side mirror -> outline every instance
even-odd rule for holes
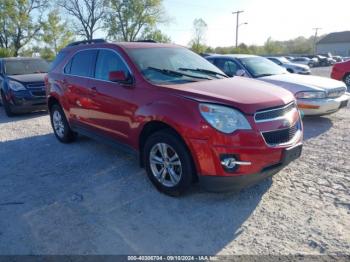
[[[242,77],[247,76],[247,74],[245,70],[241,69],[240,69],[236,71],[236,76],[241,76]]]
[[[123,83],[129,83],[129,78],[125,73],[124,71],[113,71],[109,72],[109,81]]]

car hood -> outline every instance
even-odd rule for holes
[[[285,65],[290,67],[294,67],[299,68],[309,69],[309,67],[307,65],[295,63],[286,63]]]
[[[284,105],[294,100],[293,95],[287,91],[274,85],[257,80],[240,77],[233,77],[233,78],[205,81],[176,85],[162,85],[165,87],[175,89],[177,94],[180,94],[187,98],[202,102],[225,104],[236,108],[247,114],[253,114],[259,110]]]
[[[40,82],[44,82],[44,78],[46,74],[47,73],[40,73],[38,74],[34,74],[18,75],[14,75],[8,76],[8,78],[13,80],[18,81],[22,83],[31,83]]]
[[[301,91],[323,91],[327,90],[341,87],[345,87],[343,82],[323,77],[306,75],[292,74],[283,74],[279,75],[275,75],[258,78],[260,80],[280,86],[290,91],[294,94]]]

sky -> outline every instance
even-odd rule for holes
[[[206,38],[206,44],[213,47],[222,46],[231,46],[235,44],[235,34],[236,18],[231,12],[244,9],[244,13],[240,14],[240,23],[248,22],[248,25],[241,25],[239,29],[239,43],[262,45],[270,36],[275,40],[288,40],[300,36],[308,37],[314,34],[313,28],[318,27],[322,28],[318,34],[326,34],[332,32],[350,30],[350,0],[294,0],[290,1],[282,0],[164,0],[164,7],[170,21],[167,25],[158,26],[163,32],[170,36],[173,42],[178,44],[187,46],[191,39],[193,30],[193,20],[197,18],[202,18],[207,23],[208,27]]]

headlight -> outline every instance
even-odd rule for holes
[[[294,96],[298,99],[319,99],[326,98],[326,93],[322,91],[308,91],[304,92],[299,92]]]
[[[224,133],[232,133],[238,129],[243,130],[247,130],[251,129],[250,125],[244,115],[238,111],[228,107],[204,103],[199,105],[199,109],[201,114],[206,121],[214,128]]]
[[[26,88],[20,83],[16,81],[9,80],[8,84],[11,90],[12,89],[14,91],[19,91],[26,90]]]

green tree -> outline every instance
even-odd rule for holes
[[[15,56],[17,56],[19,51],[23,46],[27,45],[30,41],[36,37],[42,26],[42,11],[48,4],[48,0],[2,0],[0,6],[0,22],[1,26],[0,35],[0,43],[1,47],[8,48],[12,49]],[[36,19],[33,19],[35,13]]]
[[[40,50],[40,57],[48,61],[53,61],[56,55],[54,52],[51,48],[45,47]]]
[[[57,4],[67,12],[74,20],[74,28],[76,33],[81,36],[88,40],[92,40],[96,31],[102,28],[102,20],[104,19],[107,2],[107,0],[57,0]]]
[[[143,34],[145,30],[150,30],[155,28],[158,24],[166,22],[165,15],[162,4],[162,0],[110,0],[109,11],[105,22],[105,26],[108,31],[108,37],[112,39],[126,41],[135,41]],[[159,36],[159,32],[155,33]]]
[[[69,29],[67,22],[61,22],[60,23],[61,19],[58,13],[58,9],[52,11],[48,14],[48,18],[46,22],[44,23],[43,28],[42,39],[44,43],[46,43],[48,47],[50,47],[53,52],[54,55],[57,55],[58,51],[74,40],[74,34]]]
[[[160,43],[169,43],[171,42],[171,38],[167,35],[163,33],[162,32],[161,30],[157,29],[152,29],[146,28],[143,33],[140,39],[149,40],[153,40]]]
[[[0,48],[0,58],[5,57],[9,57],[13,56],[13,54],[11,50],[7,48]]]
[[[201,53],[205,52],[205,51],[207,48],[205,44],[205,35],[208,27],[205,21],[201,18],[197,19],[196,18],[193,22],[193,37],[190,43],[191,47],[191,48],[194,52]]]

